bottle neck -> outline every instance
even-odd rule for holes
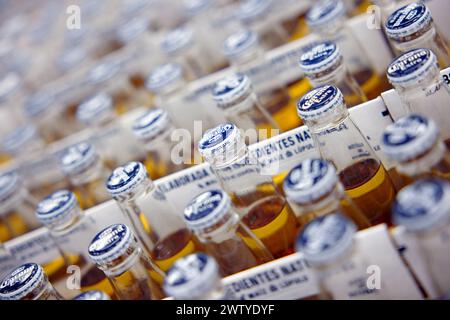
[[[99,157],[95,162],[95,163],[91,165],[87,168],[81,172],[77,172],[76,174],[69,174],[69,179],[71,183],[75,186],[80,186],[93,182],[102,178],[102,177],[106,177],[105,167],[103,165],[102,161]]]
[[[411,160],[399,163],[397,167],[398,172],[407,176],[413,177],[428,173],[432,171],[432,168],[444,159],[446,152],[448,155],[448,152],[445,145],[442,141],[438,140],[431,148],[415,158]]]
[[[199,240],[205,243],[211,242],[216,243],[220,243],[237,237],[236,232],[239,222],[239,217],[233,210],[229,210],[225,216],[219,221],[213,225],[198,231],[196,231],[196,235],[198,236]]]
[[[112,261],[105,263],[97,264],[98,268],[102,270],[108,278],[114,278],[119,276],[131,269],[135,265],[141,263],[140,259],[144,254],[142,250],[139,246],[136,240],[134,240],[125,252],[116,258]]]

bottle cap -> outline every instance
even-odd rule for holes
[[[14,203],[10,203],[12,199],[17,200],[16,198],[22,187],[22,182],[17,173],[13,171],[2,173],[0,175],[0,201],[2,210],[0,210],[2,212],[4,212],[3,208],[7,207],[9,208],[15,204],[16,204],[16,200]]]
[[[146,168],[142,163],[138,162],[130,162],[123,166],[117,167],[108,178],[106,183],[106,187],[108,191],[112,197],[125,196],[131,193],[135,193],[135,191],[142,187],[145,182],[152,182],[148,177]]]
[[[314,4],[308,12],[306,16],[306,21],[309,27],[314,28],[318,28],[325,27],[329,23],[334,21],[346,15],[346,10],[344,5],[341,0],[327,0],[323,1],[320,1]]]
[[[341,92],[337,87],[329,85],[324,85],[315,88],[311,90],[301,98],[298,102],[297,107],[297,111],[300,117],[304,120],[316,120],[326,116],[334,112],[336,108],[344,104],[344,100],[343,96]]]
[[[342,58],[342,56],[337,45],[333,42],[329,41],[322,42],[316,43],[308,47],[302,55],[299,64],[302,71],[307,75],[320,73],[326,70],[340,62]]]
[[[53,193],[48,196],[38,204],[36,211],[36,215],[39,220],[45,225],[49,226],[56,225],[62,225],[67,222],[73,219],[78,213],[80,209],[78,203],[77,199],[73,193],[67,190],[60,190]]]
[[[65,152],[61,160],[62,171],[67,175],[75,175],[81,173],[90,168],[94,165],[99,162],[99,156],[94,146],[87,142],[82,142],[68,148]]]
[[[395,86],[395,85],[408,86],[417,84],[418,82],[436,69],[438,64],[436,56],[431,50],[423,48],[419,48],[404,53],[391,62],[387,70],[387,76],[390,83]]]
[[[13,72],[9,72],[4,76],[0,79],[0,103],[6,102],[8,98],[15,92],[20,88],[22,82],[20,77],[19,74]]]
[[[388,37],[394,40],[400,40],[405,37],[409,36],[421,30],[429,24],[432,20],[431,14],[427,7],[422,3],[414,3],[407,5],[400,8],[395,11],[389,16],[385,22],[385,29]]]
[[[23,298],[37,288],[42,284],[47,281],[43,268],[39,265],[34,263],[27,263],[15,269],[5,277],[2,279],[0,286],[0,300],[19,300]]]
[[[111,116],[113,109],[113,101],[111,96],[105,93],[100,93],[88,98],[79,105],[77,109],[76,115],[78,120],[86,125],[101,122],[105,119]]]
[[[15,129],[11,132],[7,134],[3,141],[2,146],[3,149],[6,153],[14,155],[19,154],[26,150],[27,143],[34,141],[39,140],[39,135],[37,129],[34,125],[28,124],[19,127]]]
[[[272,0],[246,0],[238,7],[237,16],[243,23],[251,23],[258,20],[262,19],[266,14],[268,14],[272,4]]]
[[[93,85],[100,84],[105,82],[111,79],[119,73],[121,66],[119,62],[120,61],[111,60],[100,63],[91,70],[89,72],[87,78],[87,83]]]
[[[98,265],[110,263],[119,257],[125,254],[132,244],[136,241],[130,229],[125,224],[114,224],[100,231],[92,240],[88,248],[88,253],[91,259]]]
[[[227,124],[222,124],[206,132],[203,136],[198,145],[199,151],[202,156],[206,158],[207,161],[211,161],[214,157],[226,155],[230,152],[235,152],[240,144],[245,144],[238,128],[234,124],[230,123],[225,123]]]
[[[212,7],[214,2],[213,0],[184,0],[183,2],[184,8],[189,16],[194,16]]]
[[[116,32],[116,36],[118,40],[121,44],[127,44],[134,40],[141,35],[147,32],[150,24],[148,19],[144,18],[139,18],[139,17],[131,20],[120,26]]]
[[[247,75],[239,73],[230,75],[225,78],[220,80],[214,85],[213,92],[213,98],[219,107],[225,109],[234,105],[238,102],[242,101],[246,97],[252,92],[252,88],[251,83]]]
[[[437,141],[439,137],[439,129],[432,119],[416,114],[412,114],[402,118],[390,125],[384,130],[382,140],[382,147],[384,152],[392,159],[401,162],[416,158],[431,148]]]
[[[146,88],[156,94],[160,92],[165,87],[174,83],[182,78],[182,72],[181,67],[177,64],[172,63],[168,63],[158,67],[150,74],[146,80]]]
[[[303,161],[291,170],[284,180],[283,189],[287,197],[295,203],[300,204],[305,204],[319,199],[330,192],[335,187],[338,182],[336,171],[333,165],[329,162],[323,159],[314,158],[310,158]]]
[[[431,229],[447,224],[450,218],[450,183],[445,180],[437,178],[430,178],[419,180],[404,188],[398,193],[393,206],[393,219],[396,225],[403,225],[407,230],[414,231],[422,231]]]
[[[353,243],[353,239],[357,229],[354,223],[340,213],[334,213],[316,218],[307,224],[297,239],[296,246],[296,250],[302,253],[307,262],[313,264],[322,264],[331,263],[347,252]]]
[[[221,190],[216,189],[204,192],[192,199],[186,207],[184,211],[184,219],[189,228],[195,232],[204,230],[206,228],[213,226],[226,215],[231,207],[231,200],[227,194]]]
[[[39,91],[33,94],[25,101],[24,110],[27,117],[33,118],[37,117],[45,112],[51,108],[54,105],[56,98],[55,94],[47,90]]]
[[[170,122],[169,115],[164,109],[154,108],[147,111],[142,115],[135,120],[132,127],[132,131],[137,138],[141,140],[149,141],[153,140],[158,137],[169,128]]]
[[[87,57],[86,49],[80,46],[78,47],[73,47],[64,51],[61,56],[59,56],[56,62],[58,68],[64,72],[66,72],[69,70],[85,61]]]
[[[248,52],[248,50],[253,48],[258,47],[258,36],[256,32],[249,30],[241,30],[234,33],[227,37],[224,43],[224,52],[226,56],[230,59],[235,59],[233,58],[238,57],[242,54]]]
[[[92,290],[81,293],[72,300],[111,300],[111,299],[107,294],[102,291],[96,290]]]
[[[162,42],[161,47],[164,52],[170,55],[175,55],[182,50],[192,45],[193,41],[193,37],[194,35],[192,29],[185,27],[179,27],[167,33]]]
[[[177,260],[167,273],[163,286],[166,293],[170,296],[179,300],[183,300],[199,298],[206,295],[215,289],[221,278],[219,272],[219,268],[216,261],[211,257],[203,253],[194,253]]]

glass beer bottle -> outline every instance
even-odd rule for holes
[[[387,35],[395,48],[400,52],[405,52],[419,48],[428,48],[436,54],[441,68],[445,68],[450,66],[450,53],[448,47],[443,38],[436,29],[434,25],[430,10],[422,2],[417,2],[402,7],[393,12],[385,21],[385,30]]]
[[[143,162],[152,180],[154,180],[175,172],[186,167],[183,162],[176,163],[176,159],[173,159],[172,152],[175,142],[171,140],[171,135],[175,128],[171,120],[167,111],[157,108],[152,108],[139,117],[133,122],[132,131],[134,135],[146,151],[147,155]]]
[[[43,269],[40,265],[33,263],[27,263],[18,267],[12,271],[0,281],[0,300],[64,300],[62,296],[56,291],[49,281]]]
[[[106,185],[111,195],[117,202],[122,211],[129,220],[138,238],[154,263],[154,268],[157,272],[155,279],[161,283],[165,273],[177,259],[199,250],[200,246],[197,239],[186,226],[182,218],[167,200],[165,196],[154,184],[148,176],[144,164],[137,162],[131,162],[123,166],[116,168],[108,179]]]
[[[450,275],[447,271],[450,264],[450,257],[448,253],[450,249],[450,182],[439,178],[429,178],[419,180],[411,185],[406,187],[399,192],[393,207],[393,220],[395,224],[403,226],[408,234],[412,236],[418,243],[421,257],[426,266],[426,271],[431,278],[433,286],[437,289],[438,296],[442,296],[450,294]]]
[[[397,176],[402,187],[420,178],[432,176],[444,178],[450,181],[450,153],[439,136],[439,129],[433,120],[424,116],[417,114],[412,114],[402,118],[390,125],[384,130],[381,142],[382,149],[388,157],[397,162],[396,165]]]
[[[310,82],[312,87],[315,87],[327,84],[333,85],[339,88],[343,94],[347,105],[351,107],[367,101],[367,97],[352,74],[347,70],[344,60],[337,45],[334,42],[328,41],[314,43],[307,48],[300,58],[300,68]]]
[[[338,211],[343,213],[357,225],[360,230],[371,226],[369,221],[346,193],[342,184],[339,180],[334,167],[331,163],[325,160],[317,158],[307,158],[289,172],[284,181],[283,189],[288,201],[302,228],[310,221],[317,217],[328,215]]]
[[[211,257],[203,253],[196,253],[187,256],[176,261],[172,268],[168,272],[167,276],[164,283],[164,289],[167,295],[177,300],[235,300],[234,295],[222,285],[222,279],[217,262]]]
[[[110,296],[114,293],[112,288],[105,276],[91,261],[86,251],[91,239],[97,232],[95,223],[92,218],[85,215],[80,208],[75,196],[72,192],[65,190],[61,190],[53,193],[40,202],[36,210],[36,216],[49,231],[51,237],[58,248],[66,262],[67,266],[71,265],[75,265],[79,267],[81,271],[80,286],[82,291],[87,291],[95,289],[106,291]]]
[[[387,77],[399,95],[406,114],[413,113],[423,114],[433,119],[439,127],[442,136],[447,145],[450,146],[450,93],[441,77],[435,54],[431,50],[422,48],[409,51],[396,58],[389,66],[387,72]]]
[[[149,258],[139,245],[137,240],[131,230],[125,224],[114,224],[100,231],[92,240],[88,248],[88,252],[91,259],[106,276],[109,280],[117,296],[121,300],[151,300],[163,298],[163,294],[153,280],[151,276],[152,269]]]
[[[395,189],[383,166],[360,130],[352,120],[345,105],[342,93],[334,86],[325,85],[312,90],[301,99],[298,104],[298,113],[311,132],[314,142],[320,153],[321,157],[333,163],[344,186],[346,192],[372,224],[388,221],[390,207],[395,195]]]
[[[40,136],[36,127],[31,124],[18,127],[6,135],[2,142],[1,151],[8,155],[11,159],[15,159],[16,161],[20,161],[24,160],[32,154],[42,150],[45,144],[43,140]]]
[[[296,219],[285,199],[279,192],[270,175],[264,174],[260,165],[255,157],[250,153],[238,128],[233,123],[228,123],[217,126],[205,133],[199,144],[199,151],[206,160],[211,165],[223,188],[231,198],[235,208],[244,224],[259,238],[272,254],[276,258],[284,256],[293,252],[294,239],[298,229],[298,224]]]
[[[65,176],[67,177],[80,204],[83,209],[87,209],[110,199],[110,196],[104,186],[104,181],[107,176],[106,168],[103,164],[102,160],[93,145],[87,142],[82,142],[68,148],[65,152],[61,159],[61,168]]]
[[[231,205],[231,200],[227,194],[221,190],[216,189],[202,193],[191,200],[184,210],[184,218],[187,225],[202,243],[207,253],[214,257],[219,266],[222,276],[227,276],[256,266],[274,259],[272,255],[257,237],[250,231],[248,227],[241,222],[239,216],[233,209]]]

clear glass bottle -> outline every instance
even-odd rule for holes
[[[97,290],[91,290],[82,293],[72,299],[73,300],[87,300],[106,301],[111,300],[110,296],[109,296],[104,292]]]
[[[217,262],[212,257],[202,253],[195,253],[187,256],[176,261],[173,267],[169,270],[164,283],[164,289],[167,295],[172,297],[176,300],[234,300],[236,299],[231,292],[226,290],[222,284],[222,279]]]
[[[120,164],[130,160],[131,156],[124,150],[117,152],[116,147],[123,144],[127,141],[127,136],[123,131],[119,123],[119,119],[113,107],[113,99],[109,94],[103,93],[99,93],[84,100],[77,108],[76,117],[78,121],[86,127],[91,129],[95,136],[95,146],[107,166],[112,169]]]
[[[81,142],[66,149],[61,159],[61,168],[71,185],[72,190],[77,197],[80,204],[83,209],[89,208],[106,201],[110,199],[110,196],[104,186],[104,182],[108,174],[102,160],[93,145],[87,142]]]
[[[20,264],[17,258],[5,247],[3,243],[0,242],[0,279],[4,279],[2,278],[13,269],[20,265]]]
[[[327,84],[333,85],[339,88],[343,94],[347,105],[351,107],[367,101],[367,97],[352,74],[348,70],[338,47],[333,41],[325,41],[315,43],[309,46],[302,55],[300,59],[300,68],[310,82],[312,87],[315,87]]]
[[[280,129],[275,121],[266,109],[262,106],[253,90],[250,80],[245,74],[233,74],[219,81],[214,85],[213,92],[213,99],[219,108],[224,111],[227,120],[235,124],[242,130],[257,130],[257,141],[249,141],[250,144],[270,137],[280,133]]]
[[[375,154],[365,137],[350,117],[348,110],[345,105],[343,96],[339,89],[333,86],[325,85],[312,90],[301,99],[298,104],[298,112],[311,133],[315,144],[319,151],[322,158],[330,161],[335,167],[347,194],[368,218],[371,223],[388,222],[390,206],[395,196],[395,189],[381,162]]]
[[[109,192],[130,222],[136,235],[151,258],[156,272],[153,277],[161,284],[166,271],[171,267],[176,260],[188,254],[198,251],[201,247],[196,238],[186,226],[181,216],[167,200],[164,194],[154,185],[153,181],[149,179],[144,164],[137,162],[131,162],[123,166],[116,168],[108,179],[106,185]]]
[[[432,51],[420,48],[409,51],[396,58],[388,67],[387,74],[389,80],[400,97],[406,114],[415,113],[422,114],[434,120],[440,129],[442,137],[447,145],[450,146],[450,93],[440,75],[440,70],[437,64],[436,57]]]
[[[409,234],[417,241],[421,257],[427,268],[428,273],[438,294],[442,296],[450,294],[450,274],[447,272],[450,265],[450,239],[450,183],[446,180],[438,178],[428,178],[417,181],[411,185],[406,187],[399,192],[393,207],[393,219],[395,224],[403,226]]]
[[[45,144],[43,140],[40,136],[37,129],[34,125],[30,124],[26,124],[18,127],[3,138],[1,150],[5,153],[10,157],[20,162],[38,151],[42,150]]]
[[[381,280],[381,289],[371,289],[366,286],[368,275],[366,271],[369,263],[358,249],[355,241],[356,227],[353,222],[340,213],[334,213],[317,218],[308,223],[300,234],[297,239],[296,246],[297,251],[301,253],[313,270],[319,283],[320,291],[319,298],[326,300],[330,299],[339,300],[377,300],[389,299],[389,293]]]
[[[433,120],[424,116],[417,114],[412,114],[402,118],[390,125],[384,130],[381,142],[382,149],[388,157],[396,162],[396,168],[398,183],[401,187],[411,183],[415,180],[426,177],[441,177],[450,180],[450,152],[442,141],[439,136],[439,129]]]
[[[40,265],[33,263],[26,263],[15,269],[2,280],[0,286],[0,300],[64,300],[63,298],[55,289],[51,284],[45,274],[43,269]]]
[[[385,27],[386,33],[395,48],[400,52],[405,52],[419,48],[428,48],[436,54],[441,68],[445,68],[450,66],[450,53],[448,47],[443,38],[438,32],[434,25],[430,10],[422,2],[417,2],[399,8],[390,15],[385,22]]]
[[[273,260],[273,256],[261,242],[240,219],[238,214],[234,211],[231,205],[231,200],[225,192],[219,189],[203,192],[191,200],[184,210],[184,219],[190,230],[196,234],[197,238],[201,241],[205,248],[206,252],[214,258],[218,264],[222,276],[228,276],[236,273],[256,266],[263,263]]]
[[[364,50],[351,33],[345,23],[347,18],[346,9],[342,0],[325,0],[317,2],[312,6],[307,15],[307,23],[311,31],[317,34],[324,40],[334,41],[338,46],[347,67],[350,72],[361,87],[366,96],[370,99],[375,98],[390,87],[384,74],[380,75],[376,73],[370,63]]]
[[[146,151],[147,155],[143,162],[151,178],[155,180],[180,170],[186,167],[183,161],[177,164],[176,162],[184,159],[174,159],[172,154],[175,143],[171,138],[171,134],[175,129],[169,115],[164,109],[154,108],[146,111],[133,122],[132,129],[134,135]]]
[[[90,217],[86,216],[80,208],[75,196],[72,192],[65,190],[61,190],[53,193],[41,201],[37,207],[36,212],[36,216],[47,229],[54,242],[60,251],[67,265],[75,265],[79,267],[81,272],[80,285],[81,291],[87,291],[95,289],[105,291],[110,295],[114,294],[113,289],[103,273],[92,263],[86,251],[91,239],[97,232],[97,227],[94,220]]]
[[[114,224],[100,231],[92,240],[88,248],[88,252],[90,257],[100,270],[102,270],[109,280],[114,290],[117,297],[121,300],[151,300],[163,298],[163,294],[152,278],[151,274],[153,270],[150,263],[150,259],[141,247],[131,230],[125,224]]]
[[[257,33],[253,31],[243,29],[232,34],[224,41],[223,48],[225,56],[227,57],[232,67],[236,72],[246,74],[252,83],[262,105],[272,116],[280,128],[284,130],[289,130],[300,126],[299,118],[295,116],[295,102],[301,95],[305,93],[302,89],[298,90],[298,88],[305,88],[304,79],[300,79],[296,82],[285,85],[283,80],[277,76],[275,68],[268,64],[265,55],[264,49],[261,47]],[[259,72],[248,72],[254,68]],[[309,89],[309,84],[306,89]]]
[[[5,172],[0,175],[0,242],[4,242],[21,235],[40,226],[40,224],[34,216],[34,209],[37,204],[37,200],[29,193],[22,180],[16,172]]]
[[[167,33],[164,37],[161,43],[161,48],[162,50],[169,60],[174,61],[182,67],[184,76],[191,81],[203,77],[212,71],[208,63],[207,57],[202,50],[196,40],[196,36],[193,29],[186,26],[181,26]]]
[[[234,124],[227,123],[218,126],[206,132],[199,143],[199,151],[208,163],[210,163],[223,188],[231,198],[235,208],[244,224],[262,241],[275,258],[281,257],[292,253],[295,238],[298,228],[298,223],[288,204],[275,185],[270,175],[265,174],[257,160],[249,151],[239,130]]]
[[[291,170],[284,180],[283,189],[289,203],[298,220],[301,227],[303,227],[314,218],[331,214],[338,211],[343,213],[357,225],[359,229],[367,228],[371,225],[369,221],[346,193],[342,184],[339,180],[334,167],[331,163],[325,160],[317,158],[309,158],[304,160],[298,165]]]

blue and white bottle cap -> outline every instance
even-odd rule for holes
[[[88,248],[88,253],[91,259],[98,265],[106,264],[113,261],[126,253],[132,244],[136,241],[134,236],[129,227],[123,224],[114,224],[100,231],[92,240]]]
[[[18,73],[13,72],[9,72],[0,79],[0,103],[7,101],[8,98],[15,92],[19,89],[22,83],[22,81]]]
[[[81,46],[78,47],[74,47],[69,49],[64,50],[66,51],[62,53],[62,55],[57,58],[56,64],[58,68],[64,72],[65,72],[71,69],[85,61],[87,57],[87,53],[85,48]]]
[[[170,121],[168,113],[164,110],[159,108],[154,108],[147,111],[133,122],[132,129],[133,132],[136,137],[141,140],[149,141],[153,140],[169,129]]]
[[[244,143],[242,136],[238,128],[234,124],[230,123],[226,123],[218,126],[208,131],[204,134],[202,138],[199,142],[198,146],[200,154],[207,159],[207,162],[214,157],[225,154],[230,150],[234,149],[240,143]]]
[[[396,225],[403,225],[407,230],[414,231],[423,231],[444,225],[450,221],[450,183],[443,179],[433,178],[419,180],[404,188],[398,193],[392,209],[393,215],[393,219]]]
[[[1,203],[10,199],[20,189],[22,184],[18,174],[14,171],[10,171],[10,172],[1,173],[0,176],[0,203]]]
[[[110,60],[109,61],[105,61],[97,65],[91,70],[89,72],[87,76],[87,83],[92,85],[100,84],[105,82],[111,79],[118,74],[121,68],[120,61]]]
[[[239,31],[232,34],[225,39],[223,47],[224,47],[224,54],[231,60],[241,55],[246,53],[250,49],[252,49],[259,46],[258,36],[256,32],[244,29]]]
[[[63,172],[67,175],[75,175],[81,173],[90,168],[99,162],[99,156],[94,146],[87,142],[82,142],[68,148],[65,152],[61,159],[61,167]]]
[[[200,231],[215,225],[219,221],[228,213],[231,207],[231,199],[226,193],[221,190],[216,189],[214,190],[206,191],[197,196],[189,202],[184,211],[184,219],[188,227],[195,232]]]
[[[148,31],[150,24],[148,19],[143,17],[137,17],[125,23],[119,27],[116,33],[117,40],[122,44],[127,44],[129,43]]]
[[[53,193],[48,196],[38,204],[36,211],[36,215],[39,221],[48,226],[57,225],[62,225],[67,222],[72,220],[78,213],[80,209],[78,203],[77,199],[73,193],[67,190],[60,190]]]
[[[193,30],[187,27],[183,26],[175,29],[166,34],[161,43],[161,47],[163,51],[167,54],[171,55],[175,55],[182,50],[188,47],[193,44],[194,35]]]
[[[113,100],[111,96],[105,93],[99,93],[87,99],[80,104],[77,109],[76,116],[78,120],[82,123],[86,125],[102,122],[106,118],[110,117],[113,111]]]
[[[335,65],[342,60],[342,56],[338,47],[334,42],[330,41],[321,42],[315,43],[308,47],[302,55],[299,64],[302,71],[307,75],[312,74],[316,74],[324,71]]]
[[[240,73],[230,75],[225,78],[220,80],[214,85],[213,92],[213,100],[221,107],[225,109],[230,106],[240,101],[245,97],[246,97],[252,92],[252,88],[250,80],[247,75]]]
[[[111,300],[111,299],[107,294],[102,291],[98,290],[92,290],[81,293],[72,300]]]
[[[405,161],[416,158],[432,148],[436,143],[439,137],[439,130],[435,122],[431,119],[418,114],[412,114],[402,118],[390,125],[384,130],[382,138],[382,149],[391,159],[398,161]]]
[[[55,94],[47,90],[42,90],[44,91],[39,91],[31,95],[25,102],[24,107],[24,111],[26,115],[31,118],[37,117],[45,112],[54,105],[56,98]]]
[[[183,4],[184,8],[189,16],[194,16],[212,7],[214,3],[214,0],[183,0]]]
[[[333,165],[329,162],[323,159],[315,158],[308,158],[292,169],[284,180],[283,189],[288,199],[297,204],[307,204],[318,199],[319,199],[333,190],[338,182],[336,171]]]
[[[25,297],[34,290],[44,283],[47,279],[44,272],[42,267],[40,265],[33,263],[26,263],[17,268],[12,271],[5,277],[3,279],[0,284],[0,300],[19,300]]]
[[[326,0],[316,2],[308,12],[306,16],[306,21],[309,27],[314,28],[318,28],[325,27],[329,23],[331,23],[340,18],[346,16],[346,10],[345,6],[341,0]]]
[[[236,15],[243,23],[251,23],[258,20],[262,19],[265,15],[269,13],[273,2],[272,0],[246,0],[238,7]]]
[[[138,162],[130,162],[123,166],[117,167],[108,178],[106,182],[106,188],[113,198],[114,197],[125,195],[132,193],[140,187],[141,187],[144,182],[151,182],[148,176],[147,171],[145,167],[142,163]]]
[[[182,71],[181,67],[177,64],[173,63],[167,63],[156,68],[148,77],[145,84],[147,89],[157,94],[163,89],[181,79],[182,79]]]
[[[388,37],[394,40],[400,40],[417,32],[421,30],[430,24],[432,20],[431,14],[428,8],[422,3],[413,3],[402,7],[393,12],[387,19],[385,22],[385,29]]]
[[[37,128],[33,125],[29,124],[25,124],[27,125],[20,126],[8,134],[6,136],[2,143],[2,149],[10,154],[20,154],[21,152],[26,150],[26,146],[28,142],[39,140],[39,136]]]
[[[419,48],[404,53],[391,62],[387,70],[387,76],[390,83],[395,86],[395,85],[408,86],[417,84],[421,79],[425,78],[429,74],[437,69],[438,63],[436,56],[431,50],[423,48]]]
[[[354,223],[346,217],[340,213],[334,213],[316,218],[307,224],[298,237],[296,243],[296,250],[302,253],[306,261],[313,265],[324,264],[333,262],[347,252],[352,246],[354,237],[357,229]]]
[[[343,96],[341,92],[337,87],[330,85],[324,85],[315,88],[311,90],[307,93],[298,101],[297,108],[298,115],[304,120],[316,120],[326,116],[331,113],[335,111],[337,107],[344,105],[344,100]]]
[[[186,300],[200,298],[206,295],[215,289],[221,278],[217,262],[211,257],[203,253],[195,253],[182,258],[176,261],[172,267],[168,271],[164,281],[163,287],[166,294],[178,300]]]

